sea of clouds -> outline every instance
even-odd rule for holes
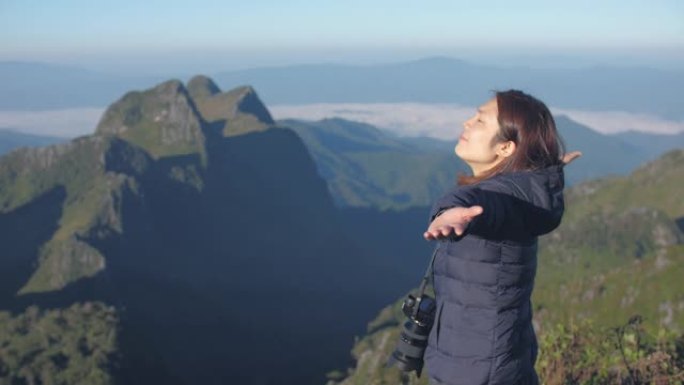
[[[393,132],[402,136],[425,136],[442,139],[455,140],[462,129],[462,123],[474,113],[476,107],[449,104],[397,103],[374,103],[370,104],[352,103],[320,103],[303,105],[277,105],[268,107],[275,119],[287,119],[318,120],[335,117],[367,123]],[[72,137],[93,133],[105,108],[71,108],[56,110],[34,111],[0,111],[0,128],[9,129],[20,132],[49,136]],[[633,130],[650,133],[673,134],[684,132],[684,122],[667,120],[656,116],[619,111],[593,111],[552,108],[554,115],[562,114],[601,133],[609,134]]]
[[[476,108],[449,104],[391,103],[358,104],[354,103],[330,104],[323,103],[304,105],[277,105],[269,108],[275,119],[289,119],[317,120],[334,117],[363,122],[387,129],[404,136],[426,136],[443,139],[456,139],[462,129],[462,123],[474,114]],[[666,120],[656,116],[619,111],[592,111],[552,108],[553,115],[564,115],[603,134],[610,134],[628,131],[637,131],[664,134],[675,134],[684,131],[684,122]]]

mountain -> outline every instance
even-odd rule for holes
[[[327,102],[402,102],[453,103],[472,106],[477,105],[491,96],[489,90],[515,88],[524,89],[555,107],[589,110],[642,112],[677,121],[684,120],[678,100],[680,89],[684,88],[684,74],[680,71],[669,71],[641,68],[592,67],[577,69],[537,69],[522,67],[496,67],[479,65],[451,58],[438,57],[405,62],[362,66],[324,64],[261,68],[221,72],[213,76],[219,85],[231,89],[240,85],[249,84],[260,90],[260,94],[267,104],[301,104]],[[152,77],[116,76],[75,68],[38,63],[0,62],[0,80],[4,86],[0,94],[0,109],[13,110],[50,109],[72,107],[101,106],[127,90],[151,86],[162,79]]]
[[[668,354],[674,361],[668,361],[663,372],[672,374],[673,378],[684,373],[681,351],[670,347],[684,342],[684,288],[680,280],[684,269],[684,207],[681,197],[684,192],[684,149],[672,151],[636,170],[628,176],[594,180],[571,187],[566,194],[566,213],[560,228],[541,239],[539,263],[533,298],[535,310],[534,320],[542,350],[538,367],[543,376],[551,374],[554,378],[541,378],[547,383],[564,383],[562,375],[565,369],[576,377],[589,375],[600,383],[615,383],[617,377],[630,375],[615,368],[628,361],[633,369],[660,354]],[[357,364],[346,372],[332,371],[330,384],[402,383],[411,384],[427,384],[425,377],[419,380],[413,375],[403,377],[396,368],[385,368],[384,364],[395,347],[405,316],[400,311],[402,299],[381,310],[368,325],[366,334],[358,338],[352,351]],[[636,345],[637,353],[618,349],[614,333],[626,330],[624,324],[634,325],[642,319],[644,326],[639,335],[646,335],[640,345]],[[564,351],[589,352],[594,355],[581,356],[570,362],[573,368],[546,367],[555,357],[565,355]],[[580,339],[566,330],[576,330],[585,320],[591,325],[578,330],[586,335]],[[621,342],[632,345],[635,333]],[[649,373],[640,373],[638,378],[651,378]]]
[[[447,142],[425,138],[402,138],[367,124],[338,119],[328,119],[316,122],[311,122],[292,120],[284,120],[280,123],[291,128],[302,138],[316,163],[320,175],[325,178],[332,195],[338,205],[342,206],[402,209],[409,207],[430,205],[437,195],[456,180],[457,172],[466,170],[466,165],[453,155],[453,145]]]
[[[651,160],[658,158],[660,155],[671,150],[684,148],[684,132],[672,135],[665,135],[651,134],[633,131],[614,134],[620,141],[639,148],[643,152],[649,156]]]
[[[572,151],[579,150],[584,154],[572,164],[566,171],[566,182],[571,185],[592,179],[613,175],[626,175],[642,164],[662,154],[664,151],[657,154],[647,151],[644,144],[637,142],[627,143],[617,136],[601,134],[590,128],[574,121],[563,115],[559,115],[554,118],[558,129],[565,143],[566,151]],[[646,134],[649,138],[652,134]]]
[[[22,147],[36,147],[45,146],[65,141],[68,140],[64,138],[26,134],[14,130],[4,129],[0,129],[0,155],[4,154],[15,148]]]
[[[177,80],[166,81],[148,90],[128,92],[106,110],[93,135],[46,147],[18,149],[0,158],[0,320],[0,376],[15,382],[36,379],[65,378],[67,383],[230,383],[251,384],[310,383],[322,380],[323,374],[345,359],[351,336],[362,331],[364,320],[398,291],[395,277],[347,235],[342,218],[301,139],[292,130],[276,125],[252,88],[242,87],[223,93],[206,77],[196,77],[186,85]],[[387,280],[388,284],[377,286],[377,279]]]

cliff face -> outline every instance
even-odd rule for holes
[[[100,302],[116,308],[117,321],[104,327],[115,327],[119,349],[109,374],[124,382],[237,383],[313,382],[344,356],[349,335],[353,335],[365,314],[381,305],[388,292],[369,290],[379,271],[345,234],[325,185],[299,137],[289,129],[277,127],[252,88],[240,88],[223,94],[209,79],[194,78],[187,87],[171,80],[146,91],[129,93],[107,109],[94,135],[46,148],[17,150],[0,159],[0,239],[3,249],[0,261],[0,306],[20,313],[30,305],[63,309],[76,302]],[[349,318],[338,325],[340,311]]]

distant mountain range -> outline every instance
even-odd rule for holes
[[[674,149],[679,149],[684,148],[684,132],[672,135],[656,135],[639,132],[630,131],[612,135],[623,142],[635,147],[649,159],[655,159],[664,153]]]
[[[66,141],[67,139],[62,138],[27,134],[7,129],[0,129],[0,155],[4,154],[16,148],[23,147],[39,147]]]
[[[33,62],[0,62],[0,81],[3,85],[3,89],[0,93],[0,110],[26,110],[57,109],[75,107],[99,107],[106,106],[118,97],[129,90],[152,86],[164,79],[152,77],[120,76],[95,72],[76,67]]]
[[[368,66],[354,66],[327,64],[263,68],[224,72],[213,75],[217,82],[227,88],[249,84],[260,90],[260,94],[267,104],[301,104],[321,102],[399,102],[454,103],[471,106],[486,100],[493,89],[521,88],[539,97],[550,105],[557,107],[591,110],[615,110],[647,113],[678,121],[684,120],[679,100],[679,91],[684,88],[684,72],[656,70],[645,68],[620,68],[598,67],[579,69],[533,69],[522,67],[505,68],[478,65],[451,58],[429,58],[410,62]],[[0,109],[39,109],[96,106],[104,105],[128,89],[148,87],[161,80],[153,77],[125,77],[100,74],[75,68],[36,63],[0,62],[0,81],[3,85],[0,95]]]

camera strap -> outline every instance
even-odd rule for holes
[[[434,249],[430,262],[421,282],[416,298],[420,301],[424,294],[424,292],[432,277],[433,267],[436,256],[440,246],[442,242],[438,242]],[[414,312],[414,316],[416,315],[420,306],[415,306]]]

